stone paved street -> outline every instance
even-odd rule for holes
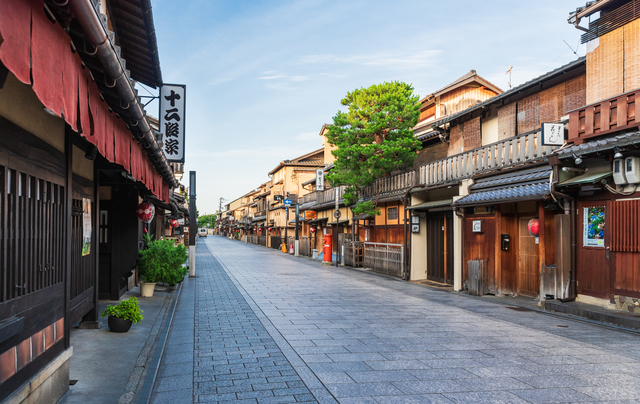
[[[564,403],[591,402],[640,403],[640,335],[532,311],[517,311],[504,304],[436,290],[346,268],[323,267],[317,262],[289,256],[277,251],[214,236],[197,242],[197,278],[185,280],[153,394],[153,403],[292,403],[296,402],[347,403]]]

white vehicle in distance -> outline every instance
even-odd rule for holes
[[[200,228],[198,231],[198,236],[201,237],[207,237],[207,229],[205,228]]]

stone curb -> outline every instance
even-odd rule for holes
[[[158,342],[138,400],[137,404],[148,404],[150,400],[164,350],[177,304],[178,299],[179,299],[183,284],[179,282],[177,290],[168,309],[168,316],[160,333]]]

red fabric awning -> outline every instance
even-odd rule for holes
[[[17,79],[26,84],[31,84],[30,73],[31,41],[31,11],[32,5],[30,1],[0,0],[0,35],[3,39],[0,49],[0,59],[5,66],[15,75]],[[43,1],[39,0],[40,6],[42,8]]]
[[[168,203],[169,186],[155,169],[145,152],[133,138],[125,123],[109,110],[107,103],[101,99],[99,88],[91,79],[88,68],[83,67],[79,55],[72,51],[70,38],[59,24],[50,21],[44,11],[43,0],[0,0],[0,35],[4,41],[0,43],[0,60],[22,83],[31,84],[35,93],[44,106],[62,118],[76,131],[97,147],[100,154],[109,161],[120,165],[160,199]]]

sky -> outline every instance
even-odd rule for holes
[[[578,46],[581,32],[566,22],[569,12],[584,4],[585,0],[487,1],[332,0],[277,1],[263,0],[152,0],[163,82],[187,84],[185,176],[182,181],[188,186],[188,171],[197,172],[197,206],[200,214],[215,213],[222,197],[227,204],[269,180],[268,173],[283,160],[297,157],[322,147],[320,131],[342,107],[340,101],[349,91],[388,81],[402,81],[413,85],[415,94],[424,97],[472,70],[504,90],[509,90],[509,75],[504,73],[512,66],[511,84],[515,86],[569,62],[585,54],[584,46]],[[150,115],[157,115],[158,106],[155,102],[146,107]]]

